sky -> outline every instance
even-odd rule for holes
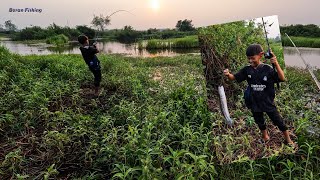
[[[279,25],[292,24],[315,24],[320,25],[320,14],[319,10],[320,4],[320,0],[223,0],[2,0],[0,8],[0,24],[4,24],[5,20],[10,20],[21,29],[29,25],[46,27],[53,23],[62,26],[68,26],[73,27],[77,25],[86,25],[91,26],[91,22],[94,14],[98,15],[102,14],[106,16],[118,10],[125,10],[131,12],[120,12],[111,16],[111,24],[106,29],[122,28],[126,25],[130,25],[137,30],[144,30],[150,28],[174,28],[178,20],[190,19],[195,27],[199,27],[241,20],[246,20],[264,16],[278,15]],[[43,10],[40,12],[9,12],[9,8],[17,9],[34,8]]]
[[[279,22],[278,18],[280,18],[276,15],[272,15],[274,16],[267,16],[263,17],[263,21],[262,20],[262,18],[255,18],[253,19],[255,23],[263,24],[264,21],[265,24],[265,27],[264,27],[267,33],[267,37],[270,38],[276,38],[277,36],[281,37],[280,33]]]

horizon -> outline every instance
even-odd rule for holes
[[[129,0],[122,0],[107,2],[100,0],[94,0],[81,2],[74,0],[63,1],[59,0],[54,1],[30,0],[21,2],[21,0],[13,0],[4,2],[0,8],[0,24],[4,24],[5,20],[10,20],[20,29],[32,26],[48,27],[49,25],[54,23],[60,26],[76,27],[76,25],[86,25],[90,27],[93,16],[102,14],[106,16],[120,9],[128,11],[115,14],[111,18],[111,25],[107,26],[107,29],[121,29],[127,25],[131,26],[137,30],[146,30],[150,28],[162,29],[169,28],[174,28],[178,20],[182,20],[186,19],[191,20],[195,27],[202,27],[206,26],[256,18],[273,15],[278,15],[280,26],[300,24],[304,25],[311,24],[319,25],[320,13],[318,13],[319,1],[311,0],[302,1],[294,0],[288,2],[272,0],[267,2],[271,7],[265,8],[266,3],[258,3],[253,0],[245,0],[241,1],[235,0],[213,2],[210,0],[202,0],[195,2],[191,0],[177,0],[173,1],[165,0],[137,0],[133,2]],[[28,12],[9,12],[10,8],[17,9],[24,9],[29,8]],[[41,12],[37,11],[41,8]]]
[[[56,22],[53,22],[45,26],[36,25],[32,25],[26,26],[22,28],[17,27],[18,30],[21,30],[28,27],[28,28],[38,26],[36,27],[47,28],[53,24],[54,24],[61,27],[65,27],[76,28],[76,26],[86,26],[96,30],[98,31],[100,31],[96,29],[90,24],[80,24],[72,26],[64,25],[57,24]],[[136,29],[133,27],[134,30],[141,31],[146,31],[149,29],[165,30],[169,29],[171,30],[176,28],[174,25],[173,27],[169,27],[157,28],[151,27],[144,29]],[[303,25],[315,25],[319,27],[320,27],[320,25],[314,24],[281,24],[278,26],[284,27],[288,26]],[[125,25],[122,27],[117,27],[112,29],[108,29],[107,27],[106,31],[111,30],[119,30],[123,29]],[[229,22],[228,22],[213,24],[210,25],[214,25],[229,23],[235,22],[237,21],[231,21]],[[260,17],[254,17],[256,18],[252,18],[252,20],[255,19],[262,18]],[[193,26],[196,28],[204,27],[206,26],[197,26],[199,27]],[[4,25],[5,22],[0,22],[0,25]],[[250,19],[245,19],[243,20],[238,20],[241,21],[245,21]],[[176,21],[178,22],[180,20],[186,20],[184,19],[180,19]],[[12,20],[11,22],[16,25]],[[209,25],[207,25],[207,26],[211,26]],[[267,17],[269,16],[264,16]],[[8,20],[10,20],[9,18]],[[188,20],[190,20],[189,18]]]

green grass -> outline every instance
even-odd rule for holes
[[[46,40],[26,40],[22,41],[14,41],[17,43],[21,43],[32,44],[45,43],[46,43]]]
[[[52,44],[56,46],[62,46],[66,44],[67,42],[68,44],[69,39],[68,37],[62,34],[58,34],[60,35],[57,35],[47,38],[46,41],[47,44]]]
[[[162,40],[163,39],[154,39],[146,41],[145,45],[141,44],[139,44],[139,48],[154,49],[161,49],[180,48],[195,48],[199,47],[198,40],[197,36],[185,36],[187,37],[179,38],[174,38]]]
[[[320,38],[316,38],[302,37],[290,37],[297,47],[307,47],[316,48],[320,48]],[[286,36],[282,35],[282,40],[283,46],[286,46],[293,47],[293,45],[290,41]]]
[[[270,47],[273,52],[276,56],[279,63],[282,69],[285,69],[285,63],[283,51],[283,47],[281,43],[270,43]],[[270,63],[269,61],[266,63]],[[267,49],[266,47],[265,49]]]
[[[300,149],[297,154],[266,158],[254,161],[242,157],[242,161],[227,165],[219,165],[220,154],[212,150],[222,145],[214,143],[216,137],[211,129],[224,121],[221,115],[207,111],[205,85],[200,56],[159,57],[155,58],[132,58],[115,55],[98,55],[101,61],[103,76],[102,85],[104,89],[99,98],[91,98],[89,86],[92,82],[92,76],[80,55],[19,56],[11,54],[0,46],[0,138],[0,176],[4,179],[44,179],[48,178],[57,179],[65,178],[82,179],[190,179],[237,179],[291,179],[320,179],[320,156],[319,138],[307,132],[308,126],[319,127],[319,114],[305,106],[308,100],[307,94],[316,94],[316,88],[307,72],[291,68],[287,69],[288,82],[284,83],[276,101],[283,116],[292,120],[296,128]],[[243,114],[238,110],[229,110],[237,122]],[[237,103],[242,103],[240,97]]]
[[[9,38],[9,35],[8,34],[0,33],[0,40],[3,38]]]
[[[315,72],[315,77],[316,75],[317,79],[320,79],[320,69],[317,69]]]

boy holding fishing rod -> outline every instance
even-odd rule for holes
[[[296,146],[294,142],[290,139],[289,133],[286,126],[283,121],[274,103],[275,93],[274,83],[281,82],[285,81],[284,73],[279,64],[275,55],[270,50],[271,56],[270,61],[275,67],[276,71],[269,65],[265,64],[260,61],[264,54],[265,54],[261,45],[257,44],[252,44],[247,48],[246,53],[247,57],[249,61],[250,65],[246,66],[239,71],[235,74],[231,74],[228,69],[224,69],[224,75],[228,77],[229,80],[235,80],[239,83],[245,80],[248,82],[248,87],[245,93],[245,98],[246,104],[251,110],[255,121],[261,131],[262,135],[262,139],[263,143],[267,142],[270,138],[266,129],[265,118],[264,120],[263,113],[265,112],[276,126],[282,131],[286,143],[294,148]]]
[[[100,62],[95,54],[100,52],[99,51],[94,43],[92,46],[89,46],[89,41],[88,37],[84,35],[80,35],[78,38],[78,40],[81,45],[80,50],[83,58],[88,66],[90,71],[93,73],[94,77],[95,95],[98,96],[100,83],[101,81],[101,71]]]

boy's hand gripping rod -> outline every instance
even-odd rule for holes
[[[265,33],[265,38],[267,43],[268,49],[265,55],[265,58],[268,59],[272,58],[273,56],[271,53],[270,45],[268,39],[267,32],[265,27],[265,23],[263,18],[262,16],[262,21]],[[279,91],[280,88],[279,81],[278,83],[277,81],[277,87]],[[272,66],[275,72],[275,65],[276,64],[272,63]],[[272,22],[271,26],[273,24]]]
[[[310,68],[310,65],[307,63],[306,62],[302,56],[300,52],[293,41],[291,39],[288,35],[289,34],[285,33],[286,35],[294,46],[303,62],[306,66],[307,69],[311,75],[317,86],[320,91],[320,84],[313,72]]]

